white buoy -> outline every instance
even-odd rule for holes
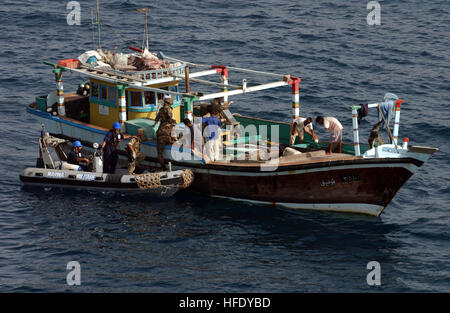
[[[407,150],[409,141],[409,138],[405,137],[403,141],[403,145],[402,148],[406,150]]]

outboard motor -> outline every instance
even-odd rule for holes
[[[93,147],[95,149],[94,153],[93,164],[93,172],[100,173],[104,172],[103,171],[103,162],[102,157],[99,151],[98,152],[99,144],[94,142]]]

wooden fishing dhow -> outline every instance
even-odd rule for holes
[[[296,120],[300,115],[299,90],[301,79],[293,75],[278,74],[220,65],[206,65],[189,62],[160,54],[151,54],[151,59],[161,65],[157,68],[141,70],[137,69],[126,70],[94,63],[81,62],[77,59],[60,61],[56,64],[49,62],[44,62],[53,67],[57,85],[56,94],[36,98],[36,102],[27,107],[27,111],[43,123],[52,136],[72,141],[79,140],[86,146],[90,146],[95,142],[101,142],[114,121],[119,121],[127,135],[134,135],[138,128],[144,128],[150,140],[143,143],[140,151],[146,155],[145,164],[158,167],[155,117],[164,96],[169,95],[174,99],[173,108],[176,136],[186,129],[182,121],[186,118],[194,122],[199,115],[203,104],[213,99],[221,99],[223,123],[221,138],[222,157],[212,162],[205,160],[200,151],[191,151],[191,146],[175,144],[165,147],[164,159],[178,169],[191,169],[195,174],[195,178],[189,190],[217,197],[304,209],[362,213],[378,216],[393,198],[398,191],[437,149],[428,147],[409,146],[407,139],[401,145],[398,141],[402,100],[389,99],[395,108],[395,119],[391,144],[376,145],[372,148],[360,143],[357,116],[358,106],[351,106],[354,140],[353,144],[344,144],[342,153],[326,154],[324,148],[328,146],[327,142],[316,143],[307,133],[301,145],[298,141],[291,147],[303,153],[287,156],[280,155],[284,146],[289,145],[290,123],[232,114],[229,109],[231,97],[276,88],[289,88],[292,95],[292,117]],[[86,76],[89,89],[86,93],[63,93],[63,75],[66,71]],[[229,83],[229,75],[234,72],[273,78],[273,81],[250,86],[245,79],[233,84]],[[149,55],[148,44],[146,49],[131,48],[133,52],[127,55],[128,59],[144,59],[144,55]],[[191,88],[194,84],[198,86],[217,87],[218,91],[210,93],[197,89],[194,93]],[[125,158],[126,139],[120,143],[120,154]],[[206,80],[204,76],[219,76],[217,80]],[[373,103],[367,107],[379,108],[381,103]],[[180,82],[184,85],[184,91],[180,90]],[[100,49],[98,54],[105,55]]]

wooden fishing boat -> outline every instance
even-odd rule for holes
[[[315,142],[307,133],[301,145],[298,141],[291,147],[303,153],[289,156],[280,156],[283,145],[289,145],[290,123],[285,121],[273,121],[231,113],[229,109],[229,97],[276,88],[288,88],[292,94],[292,110],[294,119],[300,116],[299,94],[300,78],[292,75],[270,73],[221,65],[196,64],[159,54],[155,59],[164,64],[163,68],[144,70],[119,70],[96,65],[82,64],[77,60],[63,60],[57,63],[44,62],[53,67],[57,85],[56,99],[52,101],[50,96],[37,97],[35,102],[27,107],[27,111],[43,123],[52,136],[72,141],[81,140],[84,145],[91,146],[95,142],[101,142],[113,122],[119,121],[127,135],[134,135],[138,128],[144,128],[150,140],[143,142],[141,150],[146,155],[145,164],[158,167],[154,119],[164,95],[169,95],[174,99],[173,112],[176,122],[176,136],[185,130],[183,119],[197,120],[202,104],[213,99],[221,99],[224,123],[221,136],[222,157],[212,162],[205,159],[200,151],[191,151],[190,146],[176,144],[165,147],[164,158],[176,169],[191,169],[195,174],[195,179],[189,190],[217,197],[304,209],[362,213],[378,216],[408,180],[438,149],[429,147],[409,146],[406,139],[401,145],[398,140],[401,100],[393,100],[395,109],[395,121],[391,144],[378,145],[373,148],[359,143],[359,133],[356,112],[358,106],[351,106],[354,142],[343,146],[342,153],[325,154],[324,148],[328,146],[327,142]],[[89,94],[63,93],[62,73],[70,71],[85,76],[90,87]],[[229,83],[229,72],[236,72],[273,78],[271,82],[250,86],[245,79],[235,84]],[[193,84],[219,87],[217,92],[209,93],[190,90]],[[149,51],[133,48],[130,57],[139,58]],[[127,140],[120,142],[120,154],[124,159]],[[204,80],[199,77],[218,75],[218,80]],[[372,103],[368,107],[379,107],[381,103]],[[180,83],[184,84],[185,90],[181,92]]]

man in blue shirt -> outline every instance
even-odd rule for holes
[[[88,158],[84,158],[81,153],[82,147],[82,145],[80,141],[75,141],[72,148],[67,157],[67,162],[70,164],[82,166],[83,170],[86,170],[88,165],[89,165],[90,161]],[[80,164],[80,162],[86,162],[86,167],[84,164]]]
[[[204,132],[204,136],[206,140],[204,151],[204,155],[211,161],[217,161],[220,157],[220,131],[221,123],[219,118],[219,113],[215,108],[211,113],[212,117],[203,117],[201,122],[205,125]]]

